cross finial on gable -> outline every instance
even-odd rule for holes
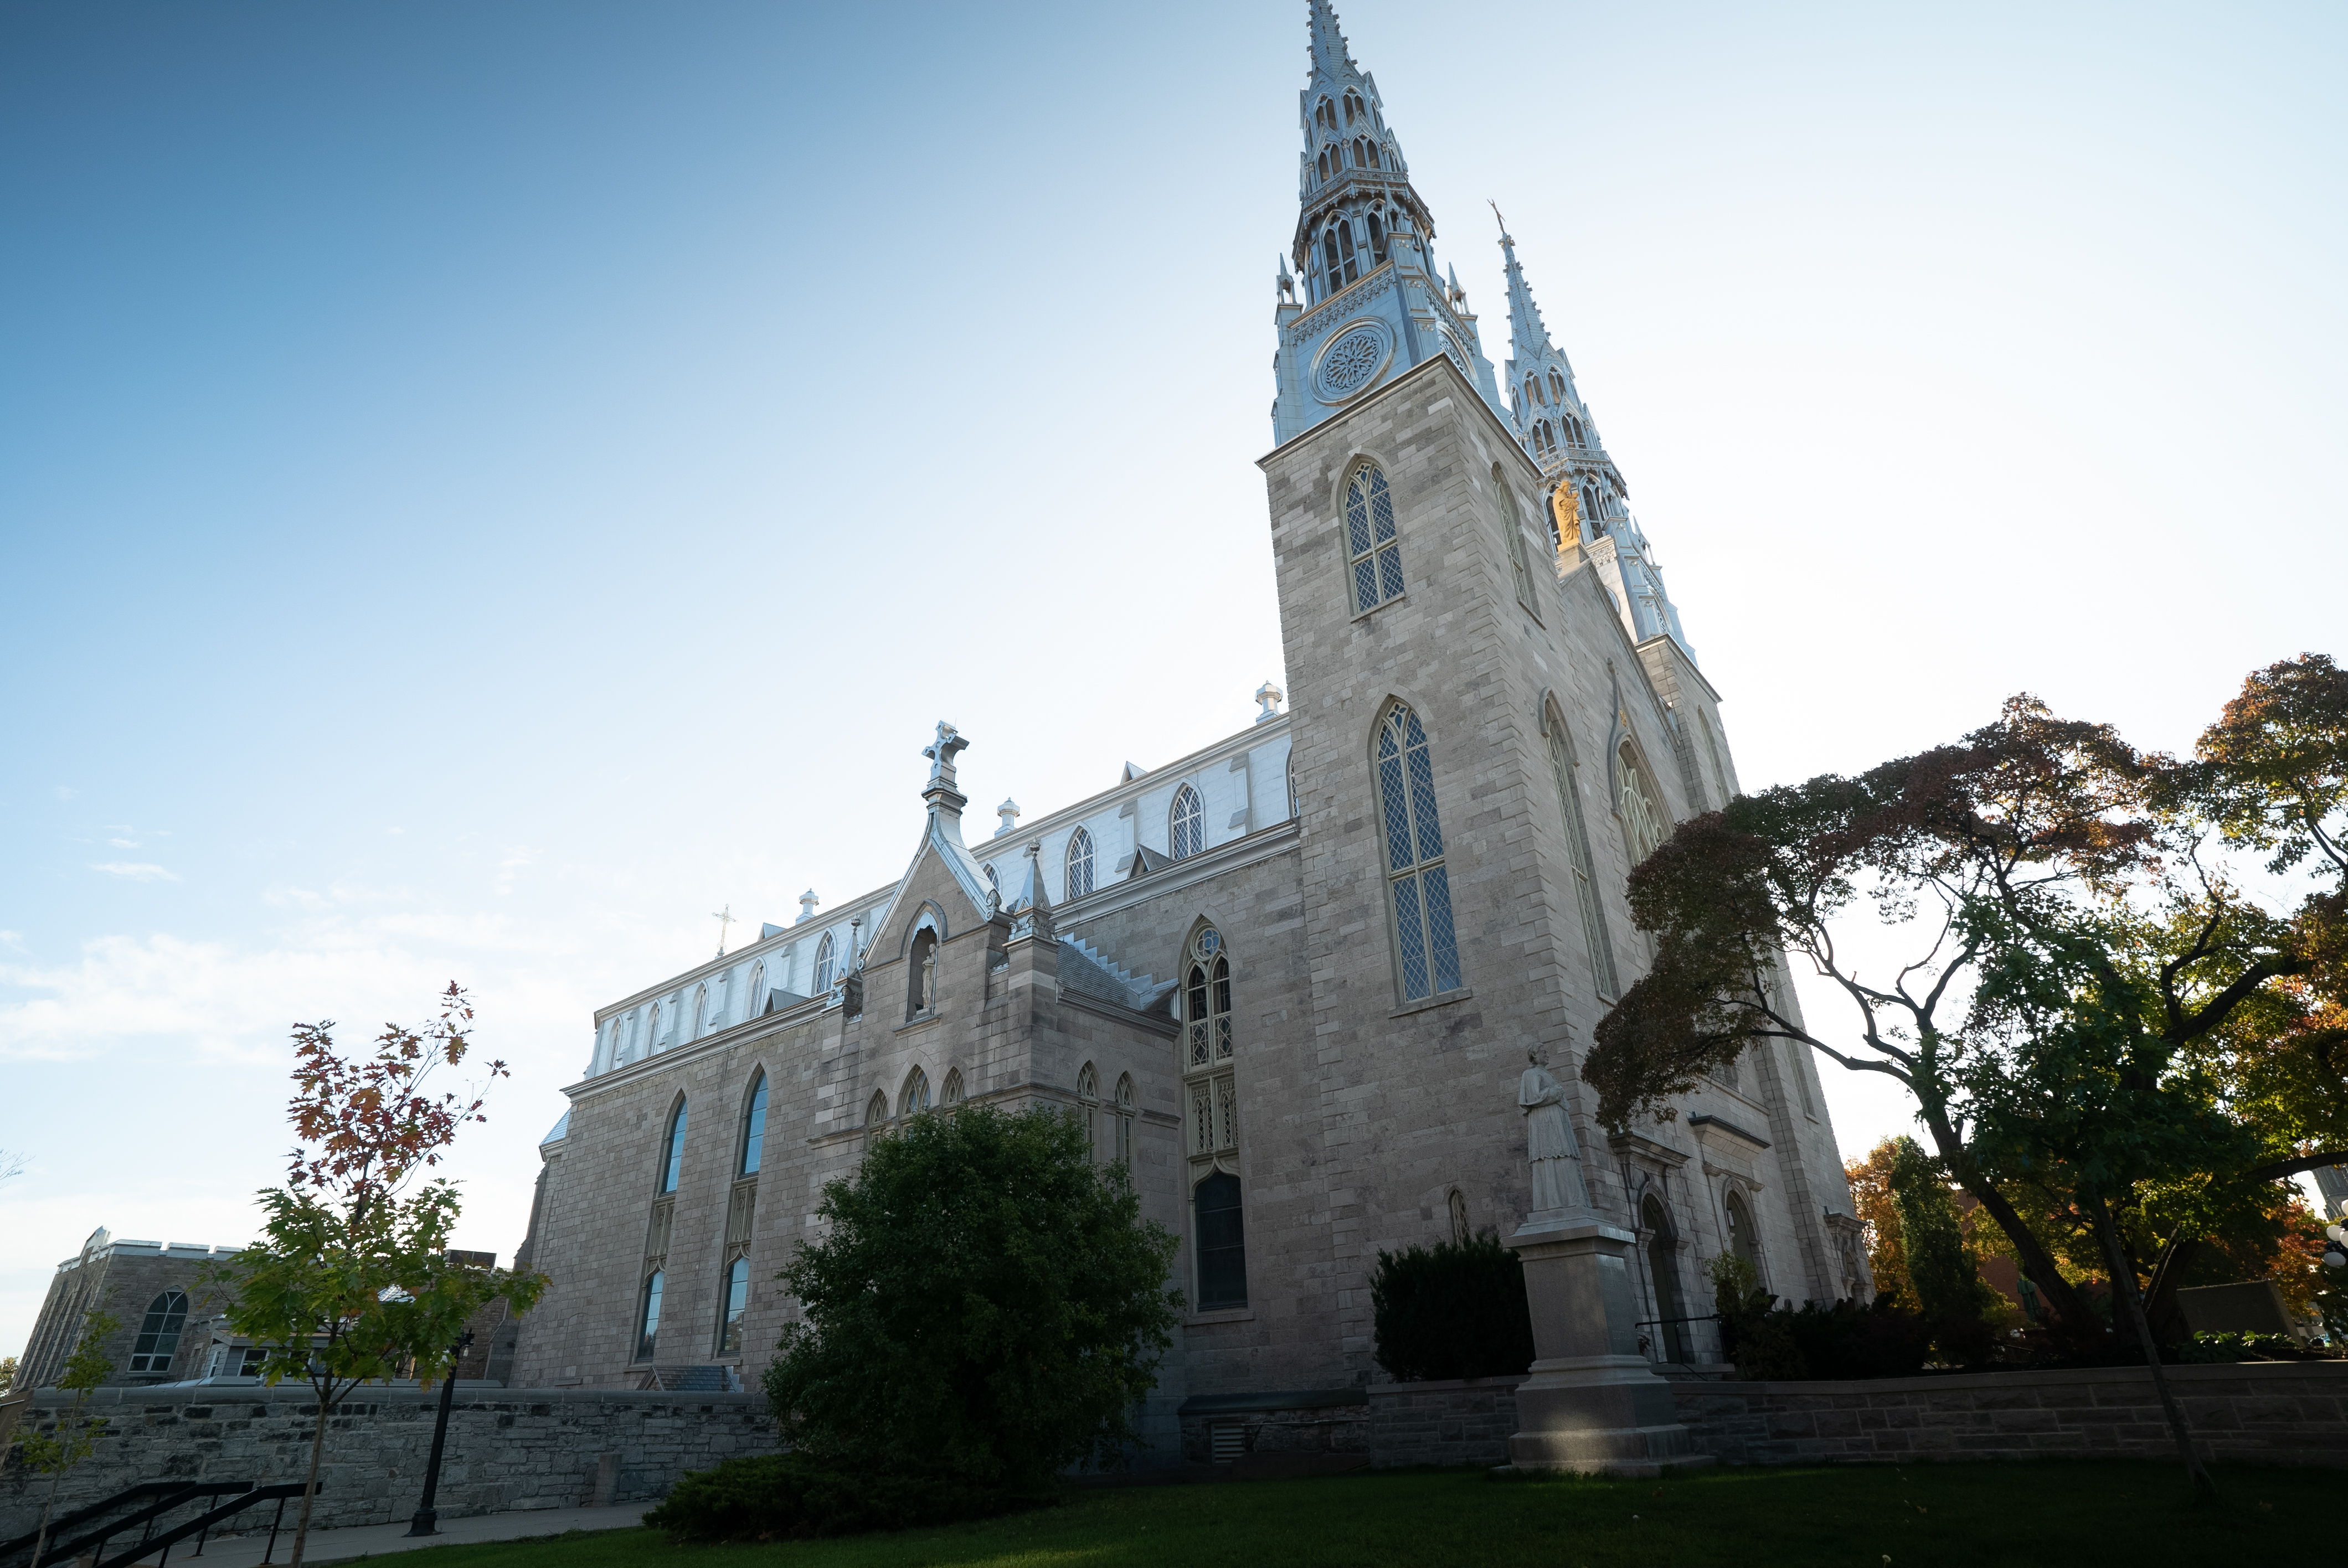
[[[956,784],[955,758],[969,744],[950,723],[941,721],[936,724],[936,738],[931,745],[923,749],[922,754],[933,762],[930,783],[933,785],[942,784],[950,788]]]

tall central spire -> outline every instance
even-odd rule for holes
[[[1394,376],[1439,355],[1447,355],[1496,413],[1506,415],[1462,290],[1444,281],[1432,257],[1433,218],[1409,179],[1408,166],[1385,115],[1375,77],[1355,64],[1329,0],[1308,0],[1310,63],[1307,84],[1300,97],[1300,215],[1289,252],[1278,271],[1279,390],[1273,411],[1276,439],[1283,443]]]

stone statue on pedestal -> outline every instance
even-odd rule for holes
[[[1565,1088],[1548,1070],[1548,1048],[1537,1041],[1528,1050],[1529,1066],[1520,1078],[1518,1103],[1525,1114],[1534,1219],[1591,1209],[1590,1199],[1581,1173],[1578,1145],[1565,1104]]]

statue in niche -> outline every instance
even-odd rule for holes
[[[1581,1169],[1578,1145],[1565,1104],[1565,1087],[1548,1070],[1548,1047],[1537,1042],[1528,1049],[1529,1066],[1520,1078],[1519,1103],[1526,1117],[1528,1150],[1531,1176],[1533,1214],[1538,1217],[1591,1207]]]
[[[937,948],[933,943],[928,947],[922,960],[921,985],[921,1010],[925,1013],[934,1012],[936,1004]]]

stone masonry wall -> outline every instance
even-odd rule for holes
[[[1672,1393],[1696,1450],[1732,1464],[2016,1460],[2047,1457],[2171,1459],[2176,1450],[2147,1372],[2119,1368],[1832,1382],[1674,1381]],[[2206,1460],[2348,1467],[2348,1363],[2253,1363],[2168,1368]],[[1370,1390],[1372,1453],[1376,1466],[1504,1464],[1516,1421],[1514,1378],[1374,1386]]]
[[[2146,1369],[2119,1368],[1838,1382],[1674,1384],[1673,1394],[1697,1449],[1731,1463],[2019,1459],[2049,1457],[2172,1459],[2175,1445]],[[2252,1363],[2167,1369],[2206,1460],[2348,1467],[2348,1363]]]
[[[663,1496],[682,1474],[733,1455],[774,1450],[777,1441],[760,1396],[544,1389],[460,1389],[449,1427],[436,1507],[444,1517],[650,1500]],[[90,1410],[111,1420],[94,1457],[68,1473],[57,1501],[61,1513],[140,1481],[180,1478],[300,1481],[306,1472],[314,1425],[314,1397],[291,1387],[214,1386],[194,1389],[106,1389],[94,1395]],[[438,1392],[410,1388],[370,1389],[337,1407],[329,1422],[315,1523],[322,1528],[381,1523],[407,1517],[417,1507]],[[0,1540],[36,1527],[46,1482],[12,1459],[0,1476]],[[43,1389],[17,1412],[16,1432],[42,1430],[53,1422],[60,1396]],[[266,1530],[273,1505],[258,1506],[231,1528]]]

